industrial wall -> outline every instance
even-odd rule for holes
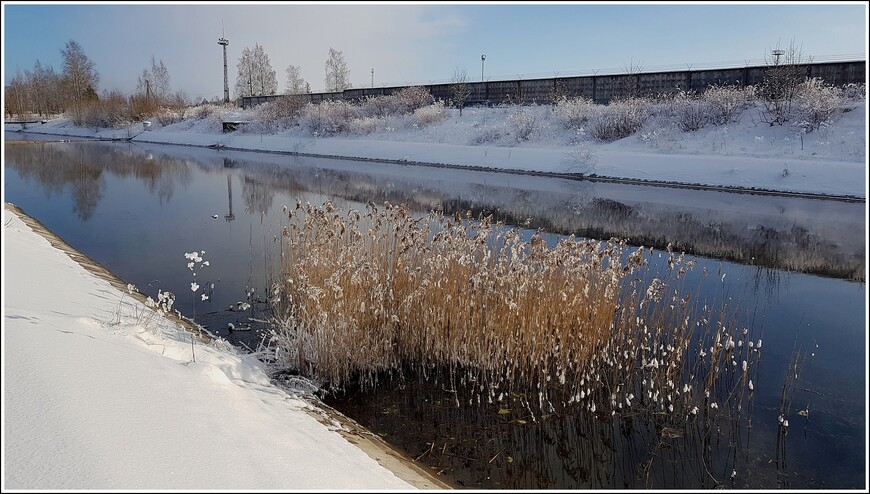
[[[712,84],[747,85],[757,85],[763,80],[767,66],[751,66],[753,67],[627,74],[602,75],[520,80],[468,82],[471,93],[466,105],[510,103],[550,103],[557,94],[571,97],[582,96],[603,104],[618,96],[632,95],[653,95],[673,92],[679,90],[693,90],[701,93]],[[815,63],[804,65],[807,77],[816,77],[834,85],[842,85],[850,83],[866,83],[866,62],[862,61],[844,62]],[[315,93],[300,95],[315,103],[330,99],[357,100],[372,96],[389,95],[408,86],[349,89],[341,92]],[[451,83],[420,85],[427,88],[436,100],[451,101]],[[283,96],[242,97],[242,108],[248,108]]]

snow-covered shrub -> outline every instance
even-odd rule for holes
[[[414,111],[415,121],[418,126],[423,127],[437,123],[444,119],[446,115],[443,102],[438,101],[430,105],[419,108]]]
[[[360,111],[363,116],[376,117],[383,117],[391,115],[395,112],[394,98],[391,96],[370,96],[360,102]]]
[[[772,66],[768,68],[762,81],[757,88],[758,99],[761,104],[759,115],[761,121],[767,123],[771,126],[783,124],[790,121],[794,118],[794,106],[799,87],[805,79],[805,69],[797,63],[786,63]],[[793,56],[793,51],[787,54],[788,59]],[[797,55],[797,62],[801,61]]]
[[[378,130],[378,127],[382,120],[376,117],[363,117],[351,119],[348,123],[348,132],[357,135],[365,135],[370,134]]]
[[[395,104],[399,114],[409,114],[414,112],[418,109],[434,103],[434,99],[427,89],[419,86],[402,89],[391,96],[395,99]]]
[[[160,126],[165,126],[174,124],[179,122],[184,119],[180,113],[165,107],[161,107],[153,116]]]
[[[234,107],[227,105],[205,104],[193,108],[190,114],[193,119],[205,121],[204,130],[218,132],[222,130],[222,123],[227,114],[235,110]]]
[[[501,139],[502,133],[498,128],[494,127],[484,127],[472,138],[471,143],[476,145],[487,144],[496,142]]]
[[[684,132],[696,131],[704,127],[709,121],[709,116],[711,112],[711,105],[706,101],[692,91],[687,92],[682,91],[673,99],[673,108],[675,120],[678,127]]]
[[[80,121],[73,120],[78,125],[83,125],[94,129],[105,128],[113,128],[126,124],[131,120],[130,115],[129,106],[124,95],[117,91],[113,91],[104,95],[101,99],[93,101],[85,107],[81,113]]]
[[[254,111],[254,119],[260,123],[265,129],[280,130],[285,129],[293,124],[295,120],[305,106],[306,102],[303,97],[295,96],[284,96],[257,106]]]
[[[610,142],[630,136],[639,130],[650,115],[650,105],[647,100],[640,98],[629,98],[610,101],[608,105],[598,107],[589,121],[588,129],[593,138],[602,142]]]
[[[838,89],[818,78],[813,78],[807,80],[799,85],[795,99],[795,119],[805,126],[809,126],[808,131],[815,130],[823,123],[829,121],[843,104],[841,93]]]
[[[360,105],[360,112],[365,116],[385,117],[383,116],[412,114],[418,109],[430,105],[434,103],[434,99],[426,88],[416,86],[402,89],[391,95],[370,97],[362,101]]]
[[[358,108],[343,101],[337,101],[332,100],[322,102],[318,104],[309,104],[304,107],[300,115],[299,120],[300,125],[316,135],[332,135],[341,133],[347,130],[349,121],[358,116]]]
[[[562,96],[555,104],[554,112],[557,120],[567,129],[572,130],[580,128],[587,123],[596,106],[592,100],[582,97],[570,98]]]
[[[844,100],[860,102],[866,99],[866,83],[851,83],[843,86],[842,89],[842,97]]]
[[[527,141],[535,130],[537,118],[533,111],[526,108],[521,107],[516,110],[508,114],[507,119],[508,124],[513,132],[514,137],[518,141]]]
[[[724,125],[730,123],[736,122],[746,107],[748,102],[752,100],[754,89],[753,87],[742,88],[738,86],[730,85],[717,85],[715,84],[708,87],[702,96],[703,100],[709,105],[709,120],[712,125]]]
[[[209,104],[206,104],[195,107],[192,112],[191,116],[196,119],[204,119],[209,117],[216,112],[218,107],[215,105]]]

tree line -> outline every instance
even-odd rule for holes
[[[186,95],[180,91],[173,92],[169,70],[163,62],[152,55],[150,63],[137,77],[137,86],[133,92],[124,94],[116,90],[99,91],[99,72],[80,44],[70,39],[60,51],[62,56],[62,67],[58,70],[37,60],[32,68],[18,71],[5,88],[5,112],[8,117],[31,115],[42,117],[66,113],[77,123],[82,123],[89,106],[101,101],[111,101],[128,106],[127,111],[134,119],[145,118],[164,108],[175,108],[191,104]],[[237,75],[234,88],[236,97],[278,94],[277,76],[268,55],[260,44],[243,49],[237,65]],[[341,51],[330,48],[325,65],[325,87],[328,92],[340,91],[351,88],[349,69]],[[285,70],[287,81],[284,94],[302,94],[311,92],[310,84],[303,79],[301,66],[291,64]]]
[[[273,95],[278,94],[278,88],[276,72],[262,46],[257,44],[252,48],[245,47],[237,65],[237,77],[235,87],[236,97]],[[325,92],[336,92],[351,88],[350,73],[342,52],[330,47],[327,59],[325,63]],[[290,64],[285,70],[287,82],[283,94],[303,94],[311,92],[310,84],[301,76],[301,66]]]

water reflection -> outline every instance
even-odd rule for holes
[[[89,220],[103,197],[105,189],[105,174],[120,177],[131,177],[141,180],[150,192],[158,197],[161,205],[171,201],[176,185],[187,186],[191,180],[190,163],[166,156],[156,161],[151,153],[138,152],[121,146],[109,146],[86,142],[58,143],[46,142],[26,145],[21,144],[7,145],[4,149],[6,164],[16,170],[21,177],[42,184],[47,199],[62,194],[68,187],[73,199],[73,210],[82,221]]]
[[[241,192],[248,213],[255,212],[266,217],[278,190],[284,194],[325,193],[351,201],[404,204],[414,210],[473,211],[494,213],[494,220],[550,232],[596,238],[624,237],[634,244],[662,248],[671,243],[676,250],[755,265],[858,280],[864,279],[865,259],[864,205],[860,204],[650,187],[619,185],[485,173],[423,169],[391,165],[378,168],[368,164],[322,159],[262,155],[258,160],[251,159],[250,154],[188,151],[188,159],[178,159],[179,153],[128,145],[109,145],[97,143],[53,143],[36,146],[6,146],[7,162],[23,176],[37,178],[49,192],[69,185],[73,192],[75,208],[81,219],[89,219],[102,196],[102,174],[131,175],[144,180],[163,202],[171,201],[175,182],[184,187],[189,181],[192,167],[236,169],[244,178]]]

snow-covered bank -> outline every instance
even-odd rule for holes
[[[461,117],[456,109],[443,109],[440,120],[424,125],[414,114],[379,119],[357,119],[371,127],[322,136],[300,125],[270,126],[258,121],[257,109],[199,117],[191,116],[179,122],[145,131],[141,123],[122,129],[90,129],[75,127],[63,119],[28,126],[26,132],[82,137],[128,139],[137,142],[173,144],[421,164],[442,164],[500,170],[513,170],[563,174],[592,174],[603,177],[866,198],[867,185],[866,142],[866,103],[854,101],[829,124],[806,134],[787,126],[772,126],[758,122],[749,108],[737,122],[684,133],[665,118],[650,118],[636,134],[605,144],[580,135],[562,126],[549,106],[480,108],[466,108]],[[517,139],[511,124],[519,113],[529,118],[535,127],[526,140]],[[221,133],[220,119],[251,120],[255,123],[231,133]]]
[[[272,385],[256,358],[240,354],[224,342],[196,345],[193,364],[189,333],[85,269],[30,228],[8,209],[4,211],[3,243],[3,489],[245,489],[408,489],[412,487],[309,414],[311,404]]]

